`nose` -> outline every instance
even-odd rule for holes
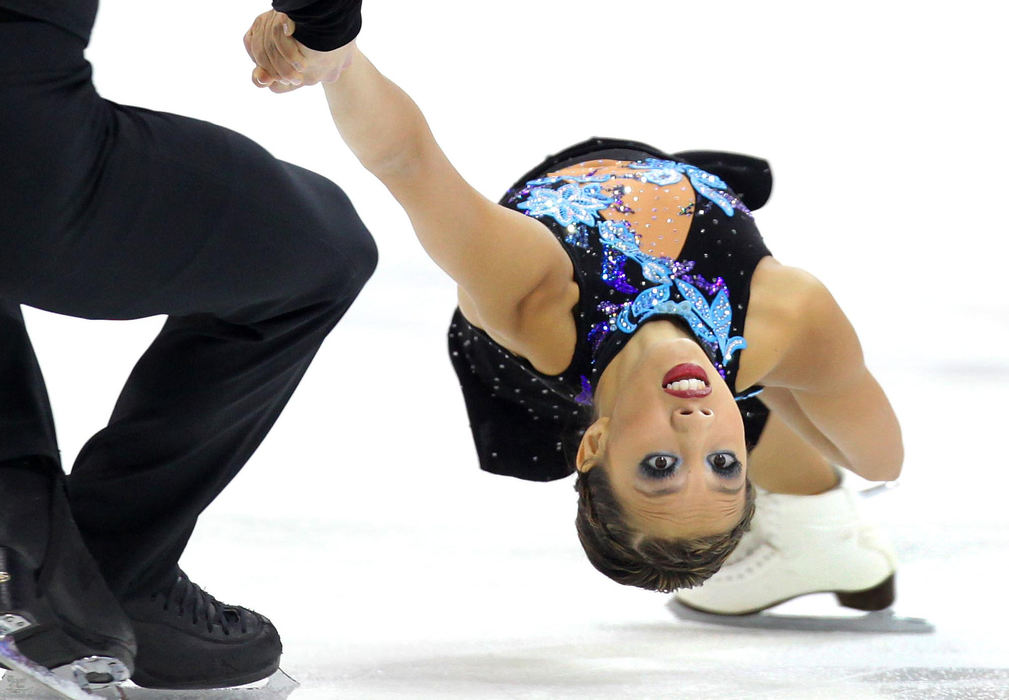
[[[684,432],[698,429],[705,428],[713,422],[714,416],[714,412],[708,408],[692,408],[682,407],[674,409],[671,415],[671,422],[674,429],[678,432]]]

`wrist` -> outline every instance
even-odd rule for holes
[[[317,82],[324,84],[329,84],[337,82],[345,72],[355,63],[356,49],[356,42],[352,42],[333,51],[321,52],[303,49],[309,62],[315,62],[319,69],[317,73]]]

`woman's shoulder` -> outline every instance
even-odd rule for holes
[[[777,314],[786,314],[786,320],[794,321],[794,315],[802,315],[810,303],[814,302],[825,294],[829,294],[821,281],[804,269],[783,264],[771,256],[767,256],[757,265],[752,279],[750,293],[750,311],[768,311]]]
[[[757,265],[751,282],[749,301],[744,331],[747,347],[741,356],[737,387],[743,389],[764,382],[782,362],[792,348],[818,323],[817,319],[823,316],[825,307],[834,302],[828,290],[814,275],[800,268],[783,264],[768,255]]]

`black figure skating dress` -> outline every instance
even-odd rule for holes
[[[572,262],[581,297],[573,310],[578,337],[570,366],[559,375],[543,375],[525,359],[503,348],[456,310],[448,335],[450,356],[461,385],[481,468],[493,473],[540,481],[562,478],[574,471],[574,457],[583,433],[593,420],[592,399],[594,388],[605,367],[644,322],[676,316],[686,322],[738,399],[749,445],[754,445],[768,417],[753,388],[740,395],[735,386],[740,354],[747,347],[743,335],[752,277],[759,260],[770,255],[749,213],[768,201],[772,179],[767,161],[728,153],[696,152],[667,155],[642,143],[593,138],[551,157],[522,177],[499,203],[538,219],[554,233]]]

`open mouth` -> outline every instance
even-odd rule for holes
[[[668,394],[681,398],[700,398],[711,394],[711,388],[706,373],[702,367],[692,363],[685,363],[674,366],[663,378],[663,390]]]

